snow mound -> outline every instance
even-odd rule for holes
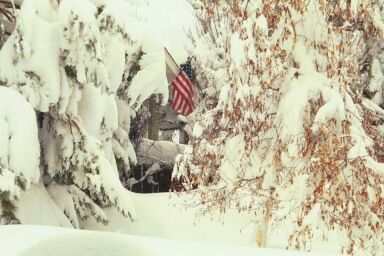
[[[72,226],[68,219],[55,203],[46,189],[43,184],[37,184],[31,186],[30,190],[22,192],[17,206],[18,206],[16,214],[21,223],[27,224],[56,226],[72,228]]]
[[[32,183],[38,182],[40,174],[39,171],[39,161],[40,151],[35,113],[30,105],[18,92],[8,88],[0,87],[0,192],[8,192],[11,199],[19,198],[21,188],[28,189]]]
[[[297,255],[318,255],[302,252],[298,252],[270,249],[264,249],[249,247],[208,244],[184,241],[127,235],[116,234],[105,232],[96,232],[46,227],[17,225],[19,226],[6,226],[0,228],[0,245],[3,253],[9,256],[30,256],[34,255],[45,256],[56,256],[60,255],[73,256],[85,256],[90,255],[94,256],[105,255],[123,256],[127,255],[134,256],[154,255],[159,256],[173,256],[180,255],[191,256],[199,255],[203,256],[210,255],[236,255],[240,256],[257,255],[273,256],[278,255],[284,255],[288,256]]]
[[[147,249],[132,241],[131,241],[123,236],[116,235],[112,233],[86,233],[81,232],[77,233],[65,234],[62,235],[54,236],[32,246],[20,254],[20,256],[32,256],[36,255],[45,256],[63,256],[61,255],[72,256],[88,255],[97,256],[111,255],[118,256],[138,256],[153,255]]]

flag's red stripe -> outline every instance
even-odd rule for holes
[[[188,96],[192,99],[194,95],[194,94],[192,89],[187,82],[186,83],[184,79],[181,75],[180,77],[179,75],[178,80],[180,84],[183,88],[188,94]]]
[[[194,96],[195,94],[194,87],[191,81],[190,81],[188,76],[184,73],[181,76],[181,77],[186,84],[191,96],[191,97],[194,102]]]
[[[185,115],[187,115],[191,113],[190,109],[190,105],[187,105],[185,109]]]
[[[185,82],[185,81],[182,74],[179,75],[181,76],[176,77],[176,79],[179,83],[181,87],[185,90],[188,95],[188,97],[192,99],[193,97],[193,91],[191,91],[191,88],[187,82]]]
[[[194,89],[193,85],[186,74],[183,71],[181,75],[182,76],[180,76],[184,82],[184,85],[187,86],[188,90],[189,91],[191,96],[191,100],[193,104],[194,107],[194,98],[195,92],[194,94]]]
[[[180,98],[180,100],[181,102],[174,107],[177,109],[181,109],[183,107],[182,104],[183,103],[185,102],[186,104],[191,105],[191,102],[187,99],[181,94],[179,94]]]
[[[193,95],[191,95],[188,91],[188,90],[185,86],[182,81],[182,79],[177,77],[176,79],[175,77],[175,89],[179,90],[179,92],[183,94],[187,99],[192,100]]]
[[[192,104],[191,99],[187,96],[186,96],[184,91],[181,89],[179,88],[181,87],[176,87],[175,89],[180,95],[183,99],[183,100],[187,101],[191,104]]]
[[[179,96],[176,102],[175,108],[176,110],[180,110],[180,106],[183,101],[183,98],[181,94],[178,94]]]
[[[181,97],[179,98],[177,103],[175,107],[176,110],[180,110],[183,115],[188,112],[187,110],[187,106],[188,108],[190,104],[184,97],[183,98],[181,94],[179,94],[177,95]]]
[[[180,71],[180,72],[176,78],[175,78],[171,84],[172,89],[173,93],[173,97],[172,106],[176,111],[180,111],[183,115],[187,115],[191,113],[193,111],[194,107],[194,90],[193,85],[186,74],[182,71]]]
[[[183,101],[180,107],[181,112],[184,114],[185,113],[185,109],[186,101]]]
[[[172,104],[172,106],[175,110],[176,103],[179,97],[179,96],[178,92],[174,90],[173,93],[174,94]]]
[[[178,103],[180,99],[180,95],[178,94],[177,93],[174,101],[174,109],[177,110],[176,107],[177,107],[177,103]]]
[[[186,84],[186,87],[187,85],[189,92],[190,90],[190,94],[193,96],[194,95],[193,86],[188,76],[183,72],[181,72],[180,76]]]

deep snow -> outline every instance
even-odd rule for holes
[[[87,231],[66,229],[64,228],[20,225],[12,226],[0,226],[0,246],[2,249],[2,255],[13,256],[64,256],[102,256],[106,255],[123,256],[145,256],[149,255],[164,256],[174,256],[183,255],[188,256],[235,255],[239,256],[258,255],[268,256],[283,255],[289,256],[298,255],[316,255],[318,254],[268,249],[262,249],[250,247],[207,244],[188,241],[177,241],[169,239],[163,239],[130,235],[126,235],[104,232]]]

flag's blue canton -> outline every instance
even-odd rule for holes
[[[188,77],[192,82],[193,79],[192,78],[193,76],[191,64],[191,58],[188,58],[188,59],[185,64],[181,64],[180,67],[180,68]]]

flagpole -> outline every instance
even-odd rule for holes
[[[166,52],[166,53],[175,65],[177,68],[178,69],[180,70],[180,67],[179,66],[172,56],[169,52],[167,48],[165,46],[164,48]]]

